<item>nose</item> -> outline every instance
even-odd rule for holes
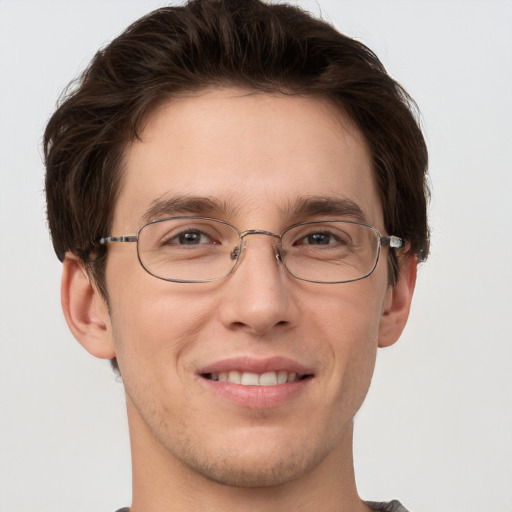
[[[280,261],[278,256],[277,241],[279,237],[269,232],[253,232],[246,232],[240,261],[232,274],[225,280],[223,288],[223,296],[220,302],[219,312],[221,320],[224,326],[231,330],[235,329],[258,336],[262,336],[277,330],[281,331],[294,325],[298,319],[297,303],[293,296],[293,279]],[[269,235],[267,236],[246,236],[248,235]]]

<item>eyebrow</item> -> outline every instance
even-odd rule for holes
[[[154,200],[143,214],[141,218],[144,223],[157,219],[179,215],[194,215],[217,218],[221,217],[225,218],[234,216],[240,208],[229,205],[225,202],[213,197],[178,195],[180,196],[163,196]],[[348,198],[307,196],[290,200],[286,206],[279,209],[283,217],[300,221],[319,216],[340,217],[348,217],[360,222],[367,223],[367,218],[359,205]]]
[[[360,222],[367,223],[367,219],[363,211],[359,205],[350,199],[335,197],[323,197],[309,196],[307,197],[300,197],[294,201],[289,203],[286,208],[282,210],[283,214],[293,218],[305,219],[313,217],[323,216],[338,217],[348,217]]]
[[[215,198],[210,197],[190,196],[179,196],[167,197],[163,196],[154,200],[143,214],[141,218],[143,222],[149,222],[156,219],[178,215],[196,215],[210,217],[221,216],[225,216],[229,213],[233,214],[235,209],[228,207],[226,203]]]

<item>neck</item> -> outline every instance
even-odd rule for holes
[[[296,479],[279,485],[260,487],[239,487],[216,482],[189,468],[160,445],[149,433],[147,428],[140,419],[129,415],[133,470],[133,503],[130,512],[193,512],[199,510],[207,510],[211,512],[267,512],[271,510],[287,510],[302,511],[321,510],[325,512],[366,512],[370,510],[360,499],[356,489],[353,465],[352,448],[352,423],[346,430],[336,448],[331,452],[311,470],[302,474]]]

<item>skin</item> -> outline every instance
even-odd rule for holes
[[[150,276],[138,263],[135,244],[110,244],[106,274],[109,309],[73,254],[65,259],[62,287],[63,307],[70,329],[90,353],[103,358],[117,357],[125,386],[133,459],[133,512],[282,510],[369,511],[356,493],[352,457],[353,418],[362,403],[371,380],[377,347],[390,345],[398,339],[407,320],[416,274],[416,260],[404,260],[398,282],[392,289],[388,284],[385,248],[373,275],[357,282],[333,285],[303,282],[292,277],[276,259],[274,239],[264,236],[248,237],[243,261],[225,280],[199,284],[170,283]],[[289,210],[302,197],[349,199],[360,207],[367,221],[385,235],[382,211],[373,179],[370,156],[364,138],[345,116],[323,99],[264,94],[235,89],[213,89],[163,105],[148,120],[141,138],[126,149],[123,183],[114,212],[112,235],[135,234],[144,222],[144,213],[158,200],[176,195],[214,198],[225,205],[224,211],[212,211],[207,215],[229,221],[239,229],[262,229],[279,233],[292,224],[304,220]],[[274,408],[243,407],[226,399],[205,386],[199,370],[212,362],[236,356],[260,359],[277,356],[295,360],[314,374],[302,391]],[[203,214],[189,209],[180,214]]]

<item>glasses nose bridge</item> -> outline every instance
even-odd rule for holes
[[[269,231],[256,229],[251,229],[253,230],[247,230],[240,233],[240,239],[243,241],[246,236],[253,235],[263,235],[272,237],[276,238],[280,240],[282,236],[275,233]]]
[[[254,229],[250,229],[252,230],[247,230],[240,233],[239,236],[241,242],[240,253],[238,256],[239,263],[240,263],[245,251],[246,244],[245,237],[252,235],[262,235],[274,238],[278,240],[275,257],[278,261],[282,260],[280,243],[282,236],[272,232],[264,230]]]

